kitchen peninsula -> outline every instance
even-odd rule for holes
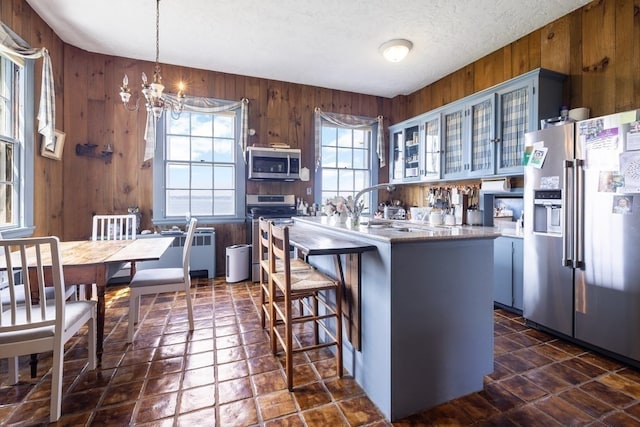
[[[305,234],[354,241],[375,246],[376,250],[362,253],[358,294],[360,345],[359,351],[344,341],[345,366],[388,420],[393,421],[483,388],[483,377],[493,371],[493,240],[500,234],[492,228],[461,226],[430,226],[403,222],[354,227],[331,223],[328,217],[296,217],[293,228]],[[310,262],[329,274],[334,272],[331,256],[308,257]]]

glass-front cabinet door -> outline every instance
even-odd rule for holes
[[[494,166],[495,128],[495,95],[492,94],[469,104],[468,110],[469,126],[469,162],[467,170],[470,177],[474,177],[491,175],[495,173]]]
[[[465,111],[463,107],[458,107],[451,110],[444,110],[442,116],[442,142],[444,154],[443,163],[443,177],[446,179],[463,177],[466,173],[465,166],[465,162],[464,137],[463,133],[464,127],[464,115]]]
[[[391,177],[395,182],[419,180],[420,176],[420,125],[416,122],[403,124],[391,128],[392,144],[392,161],[393,169]]]
[[[409,127],[405,131],[405,148],[404,171],[403,179],[416,179],[419,177],[420,167],[420,152],[419,129],[419,125]]]
[[[499,109],[498,113],[499,121],[499,139],[497,157],[497,168],[496,172],[499,174],[514,173],[521,173],[523,168],[524,138],[525,133],[530,131],[532,104],[532,85],[521,83],[519,87],[507,89],[498,93],[499,103]]]
[[[432,180],[439,179],[441,174],[441,127],[440,114],[425,118],[423,129],[424,134],[423,143],[423,151],[424,157],[423,164],[422,177],[427,180]]]
[[[393,170],[390,179],[393,181],[401,181],[403,177],[404,155],[404,134],[402,129],[394,131],[391,131],[392,144],[391,151],[391,162]]]

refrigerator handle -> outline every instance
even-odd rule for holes
[[[584,160],[580,159],[576,159],[574,162],[574,178],[573,215],[573,248],[574,252],[573,257],[573,268],[582,268],[584,265],[583,253],[584,235],[584,227],[583,223],[584,219],[584,193],[583,189],[584,185]]]
[[[571,229],[570,224],[570,213],[568,201],[567,199],[569,179],[569,169],[573,167],[573,160],[565,160],[563,163],[563,190],[562,194],[563,218],[562,243],[562,265],[570,268],[573,264],[572,260],[573,256],[572,252],[568,245],[572,239],[569,238],[569,233]],[[571,236],[573,236],[572,232]]]

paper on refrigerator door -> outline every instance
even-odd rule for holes
[[[640,152],[624,152],[620,154],[620,175],[622,176],[624,184],[620,189],[622,193],[640,193]]]

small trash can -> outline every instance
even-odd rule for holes
[[[226,248],[226,283],[233,283],[243,281],[249,278],[250,245],[246,244],[237,244]]]

